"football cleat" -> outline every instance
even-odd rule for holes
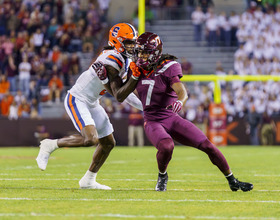
[[[230,189],[233,191],[236,191],[240,189],[244,192],[249,191],[253,189],[253,184],[245,182],[242,182],[237,179],[233,179],[235,180],[229,182]]]
[[[84,178],[84,176],[79,182],[80,188],[83,189],[97,189],[106,190],[110,190],[112,189],[108,186],[100,184],[95,181],[90,181],[92,180],[88,178]]]
[[[44,140],[40,142],[40,150],[38,155],[36,159],[38,167],[43,171],[46,169],[48,162],[48,160],[52,152],[56,150],[58,148],[56,143],[57,141],[58,140],[45,139]]]
[[[166,191],[167,189],[168,175],[167,173],[165,174],[160,174],[158,175],[158,179],[157,184],[155,188],[156,191]]]

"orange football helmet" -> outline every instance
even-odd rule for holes
[[[116,50],[124,55],[130,57],[128,56],[132,54],[127,53],[124,43],[125,40],[134,41],[136,40],[138,36],[138,32],[136,30],[131,24],[125,23],[118,23],[111,28],[109,34],[109,38],[108,45],[109,45],[115,48]]]

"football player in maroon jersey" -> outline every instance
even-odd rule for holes
[[[135,62],[130,63],[130,68],[133,74],[132,79],[139,81],[136,85],[136,92],[143,105],[144,113],[144,129],[147,136],[150,141],[157,149],[157,160],[159,172],[158,179],[155,189],[157,191],[166,191],[168,182],[167,167],[172,157],[174,146],[174,140],[184,145],[196,148],[206,153],[213,164],[217,166],[227,179],[231,190],[236,191],[240,189],[243,191],[249,191],[253,189],[253,184],[239,181],[234,177],[228,164],[225,158],[218,148],[211,143],[202,131],[189,121],[181,117],[177,114],[185,103],[188,97],[185,87],[180,80],[182,73],[181,65],[176,61],[176,57],[168,54],[162,54],[162,41],[158,35],[150,32],[145,32],[136,39],[135,54]],[[116,91],[120,94],[125,92],[123,88],[117,88],[116,82],[111,82]],[[107,77],[102,75],[98,76],[102,79]]]

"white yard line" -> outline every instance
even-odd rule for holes
[[[29,214],[23,213],[0,213],[0,217],[29,217],[27,216],[33,217],[31,216],[40,217],[84,217],[97,217],[124,218],[152,218],[150,219],[158,218],[185,219],[185,216],[181,216],[165,215],[160,216],[150,215],[134,215],[118,214],[114,214],[110,213],[106,214],[64,214],[44,213],[33,213],[33,212]]]
[[[99,214],[64,214],[56,213],[58,214],[52,213],[36,213],[32,212],[30,213],[0,213],[0,217],[72,217],[81,218],[98,217],[119,218],[127,218],[158,219],[162,219],[160,218],[167,219],[199,219],[211,219],[218,220],[216,219],[222,220],[224,219],[229,220],[227,219],[234,220],[279,220],[280,218],[272,217],[252,217],[242,216],[234,217],[212,216],[194,216],[172,215],[142,215],[120,214],[111,213]]]
[[[51,190],[69,190],[78,189],[78,190],[81,188],[75,187],[64,187],[66,188],[58,187],[0,187],[0,189],[30,189]],[[194,191],[201,192],[232,192],[228,189],[223,190],[221,189],[178,189],[174,188],[172,189],[168,189],[168,191],[173,191],[190,192]],[[155,191],[154,188],[114,188],[111,190],[116,191]],[[280,192],[280,190],[259,190],[255,189],[252,191],[257,192]]]
[[[53,181],[65,181],[63,180],[72,181],[76,181],[81,179],[79,178],[47,178],[41,177],[43,178],[0,178],[0,180],[11,181],[32,181],[36,180]],[[154,182],[156,181],[156,177],[155,179],[110,179],[100,178],[99,181],[119,181],[132,182],[130,181],[139,182]],[[197,182],[199,181],[185,180],[178,180],[174,179],[176,180],[169,180],[169,182]],[[203,182],[207,183],[208,182],[220,182],[218,181],[209,180],[207,181],[202,181],[201,179],[200,183]]]
[[[12,198],[6,197],[0,197],[0,200],[14,200],[35,201],[99,201],[126,202],[173,202],[177,203],[186,202],[196,202],[223,203],[263,203],[280,204],[280,201],[270,200],[254,200],[250,201],[248,200],[213,200],[209,199],[205,200],[187,199],[176,200],[168,199],[106,199],[82,198],[78,199],[70,198],[37,198],[17,197]]]

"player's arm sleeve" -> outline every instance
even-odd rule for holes
[[[123,101],[126,102],[132,106],[138,109],[139,110],[143,111],[143,107],[141,102],[137,96],[133,93],[129,94],[128,97]]]

